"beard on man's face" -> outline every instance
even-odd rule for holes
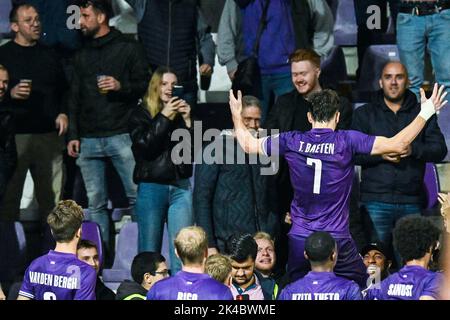
[[[86,28],[88,27],[81,28],[81,30],[84,36],[89,38],[93,38],[98,32],[100,28],[98,25],[97,27],[90,29]]]

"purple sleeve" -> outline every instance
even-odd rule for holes
[[[153,285],[155,286],[151,286],[153,287],[148,291],[146,296],[146,300],[158,300],[155,293],[156,292],[156,288],[157,286]]]
[[[27,298],[31,299],[35,299],[34,293],[34,289],[32,285],[29,280],[29,268],[28,268],[25,273],[23,281],[20,289],[19,294],[20,295]]]
[[[298,132],[287,132],[275,135],[264,138],[262,142],[262,147],[264,155],[269,156],[284,155],[288,149],[288,143],[294,139]]]
[[[82,272],[80,279],[80,289],[78,289],[75,295],[74,300],[96,300],[95,290],[97,277],[95,271],[92,267],[88,266],[90,267],[85,269]]]
[[[442,274],[438,273],[437,273],[430,276],[426,279],[424,284],[424,288],[421,294],[419,295],[424,296],[430,296],[436,299],[439,299],[440,286],[440,282],[441,284],[443,280],[442,278]]]
[[[289,286],[288,286],[284,288],[279,295],[277,299],[278,300],[291,300],[290,297]]]
[[[366,295],[364,296],[364,300],[383,300],[379,297],[381,297],[381,290],[377,288],[373,288],[366,291]]]
[[[368,135],[358,131],[350,130],[345,132],[347,132],[348,141],[350,142],[350,143],[353,155],[354,154],[370,154],[373,148],[374,142],[376,137],[374,136]]]
[[[362,300],[362,294],[359,287],[356,283],[352,283],[347,293],[346,301],[347,300]]]
[[[224,291],[222,298],[222,300],[234,300],[234,298],[231,292],[231,290],[227,287]]]

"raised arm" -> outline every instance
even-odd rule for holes
[[[401,154],[406,152],[409,145],[414,140],[424,127],[427,121],[448,102],[444,100],[447,92],[444,92],[445,87],[441,86],[438,90],[438,85],[435,84],[432,95],[427,101],[424,90],[420,88],[421,98],[421,110],[417,117],[405,128],[392,138],[381,137],[381,136],[376,137],[372,150],[371,155],[377,155],[389,153],[397,153]]]
[[[254,137],[248,130],[244,124],[241,116],[242,110],[242,93],[239,89],[238,93],[238,97],[236,98],[232,90],[230,90],[230,100],[229,102],[236,135],[238,141],[240,145],[246,153],[252,154],[257,153],[262,155],[263,153],[262,145],[263,139],[259,139]]]

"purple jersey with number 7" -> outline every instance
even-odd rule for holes
[[[278,154],[285,157],[289,167],[291,181],[294,191],[294,196],[291,206],[291,216],[293,225],[290,232],[291,234],[307,236],[317,230],[326,231],[336,238],[345,238],[350,237],[348,220],[349,216],[349,200],[354,172],[353,156],[358,153],[363,154],[369,154],[373,147],[375,136],[371,136],[355,131],[348,130],[336,131],[325,128],[311,130],[305,133],[293,131],[265,138],[262,145],[263,152],[269,156]]]

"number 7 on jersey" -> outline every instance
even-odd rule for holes
[[[313,193],[316,194],[320,194],[321,184],[321,183],[322,161],[318,159],[307,158],[307,165],[310,166],[314,166],[314,171],[315,169],[314,176],[314,180]]]

